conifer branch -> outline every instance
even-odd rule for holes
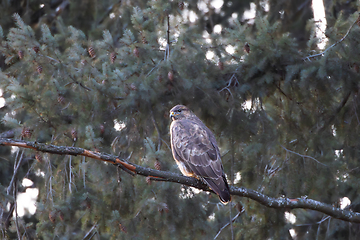
[[[327,51],[334,47],[338,44],[345,40],[346,38],[349,34],[354,25],[357,23],[358,19],[356,19],[351,25],[345,35],[339,40],[324,50],[324,51],[317,54],[311,55],[304,58],[303,59],[303,60],[307,60],[311,61],[310,58],[313,58],[324,55]]]
[[[0,138],[0,146],[14,146],[32,149],[38,151],[63,155],[79,155],[92,158],[98,160],[111,163],[129,171],[136,173],[138,175],[149,177],[153,180],[165,181],[178,183],[193,187],[206,191],[211,191],[206,184],[195,178],[188,177],[170,172],[156,170],[154,169],[143,167],[119,158],[113,155],[92,151],[77,147],[59,146],[21,140],[15,140],[4,138]],[[334,218],[350,222],[360,223],[360,213],[345,209],[341,209],[331,205],[304,197],[293,199],[285,197],[273,198],[254,190],[241,187],[230,186],[230,191],[232,195],[249,198],[269,208],[284,209],[294,209],[298,208],[314,210],[328,215]]]

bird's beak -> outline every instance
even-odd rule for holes
[[[170,118],[170,119],[174,120],[176,115],[176,113],[172,111],[171,111],[169,116]]]

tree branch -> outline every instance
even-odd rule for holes
[[[338,44],[345,40],[345,39],[349,34],[354,25],[357,23],[358,19],[356,19],[350,26],[348,30],[344,36],[339,40],[324,50],[324,51],[317,54],[311,55],[304,58],[303,59],[303,60],[307,60],[312,61],[309,59],[316,57],[324,55],[328,50],[334,47]]]
[[[157,170],[140,166],[109,154],[95,152],[76,147],[60,146],[51,145],[27,141],[2,138],[0,138],[0,146],[14,146],[32,149],[38,151],[63,155],[79,155],[114,164],[127,171],[130,171],[143,176],[149,177],[153,180],[165,181],[178,183],[197,188],[206,191],[212,191],[203,183],[197,179],[169,172]],[[230,193],[237,196],[249,198],[267,207],[281,209],[294,209],[298,208],[314,210],[328,215],[334,218],[350,222],[360,223],[360,213],[338,208],[318,201],[306,198],[299,198],[293,199],[284,197],[276,198],[270,197],[254,190],[241,187],[230,186]]]

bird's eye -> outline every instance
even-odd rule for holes
[[[181,112],[181,109],[176,110],[179,112]]]

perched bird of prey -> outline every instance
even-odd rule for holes
[[[222,203],[228,203],[231,199],[229,188],[224,172],[218,147],[214,135],[194,113],[185,106],[181,105],[177,105],[170,110],[170,117],[172,121],[170,128],[172,154],[177,164],[183,175],[198,178],[207,184],[219,197]]]

